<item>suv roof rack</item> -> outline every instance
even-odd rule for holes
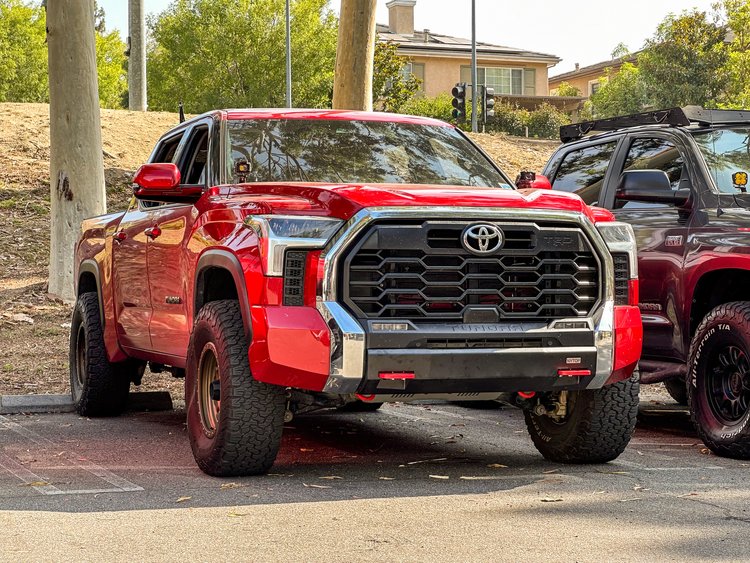
[[[661,124],[679,127],[693,124],[706,125],[741,123],[750,123],[750,111],[744,110],[727,110],[705,109],[699,106],[687,106],[682,108],[672,108],[610,118],[577,123],[560,127],[560,137],[563,144],[578,139],[593,131],[610,131],[645,125],[656,125]]]

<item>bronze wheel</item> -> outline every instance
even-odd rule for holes
[[[219,393],[220,378],[220,374],[215,346],[210,342],[206,344],[201,356],[198,373],[199,382],[198,380],[199,407],[201,418],[205,433],[209,437],[213,436],[218,426],[220,409],[221,404],[220,397],[215,396]]]

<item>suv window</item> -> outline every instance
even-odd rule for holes
[[[677,190],[680,186],[681,181],[687,178],[684,165],[684,161],[676,145],[667,139],[657,138],[636,138],[631,144],[625,160],[623,171],[634,170],[660,170],[665,172],[670,180],[673,190]],[[625,202],[621,200],[615,200],[615,208],[650,207],[663,207],[667,204],[657,204],[638,202]]]
[[[608,166],[617,145],[617,141],[591,146],[569,152],[562,161],[553,181],[553,189],[575,193],[581,197],[587,204],[594,205],[598,203],[601,190]]]

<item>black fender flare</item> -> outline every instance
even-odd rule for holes
[[[199,310],[199,302],[198,297],[204,292],[202,272],[210,268],[218,268],[226,270],[231,274],[235,284],[239,301],[246,338],[249,344],[252,336],[252,328],[251,311],[243,269],[237,256],[228,250],[217,249],[205,251],[199,258],[196,267],[194,280],[193,303],[193,322]]]
[[[90,274],[94,277],[96,285],[96,291],[98,299],[100,320],[103,328],[105,324],[105,317],[103,303],[103,298],[101,288],[101,279],[99,265],[94,259],[86,259],[79,265],[78,274],[74,281],[75,285],[74,290],[77,298],[79,294],[79,285],[82,274]]]

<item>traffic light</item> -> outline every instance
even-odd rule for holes
[[[494,108],[495,104],[494,90],[493,88],[485,87],[484,90],[484,94],[482,98],[482,115],[483,123],[487,123],[488,119],[495,116]]]
[[[453,97],[452,104],[454,108],[452,112],[453,118],[459,121],[463,121],[466,117],[466,83],[457,83],[452,90],[452,95]]]

